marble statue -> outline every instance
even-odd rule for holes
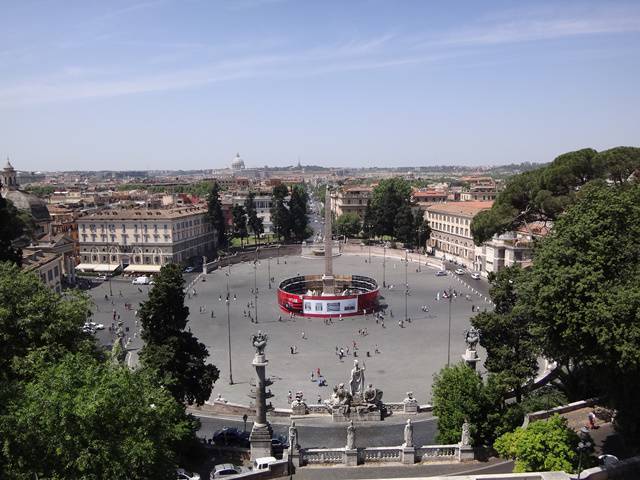
[[[358,360],[354,360],[354,366],[351,372],[350,383],[350,391],[352,396],[359,395],[360,397],[364,393],[365,385],[365,377],[364,373],[366,368],[365,364],[360,368]]]
[[[293,452],[299,448],[298,441],[297,443],[298,435],[297,428],[294,421],[292,421],[290,426],[288,430],[289,448],[289,452]]]
[[[268,337],[260,331],[256,334],[252,335],[251,340],[252,340],[252,344],[256,349],[256,355],[264,355],[264,350],[266,346]]]
[[[461,440],[460,444],[463,446],[469,446],[470,444],[470,436],[469,423],[465,420],[462,426],[462,433]]]
[[[467,345],[467,349],[471,351],[475,351],[477,344],[479,341],[480,334],[478,329],[472,326],[469,330],[465,331],[465,341]]]
[[[407,421],[404,430],[404,444],[402,444],[406,447],[413,447],[413,426],[411,420],[412,419],[407,419]]]
[[[352,450],[356,448],[355,443],[356,437],[356,433],[354,425],[352,420],[351,420],[348,427],[347,428],[347,444],[345,448],[348,450]]]
[[[383,394],[383,391],[373,387],[370,383],[367,388],[364,392],[363,397],[364,401],[368,404],[378,406],[381,402]]]

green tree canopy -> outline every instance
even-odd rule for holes
[[[184,281],[179,267],[173,263],[162,267],[149,294],[149,299],[141,305],[139,313],[143,329],[142,334],[145,344],[140,353],[140,361],[145,370],[152,372],[159,384],[165,386],[178,401],[201,405],[209,398],[213,385],[220,373],[214,365],[204,363],[208,357],[208,352],[205,346],[201,343],[189,332],[184,331],[189,311],[184,304]]]
[[[544,355],[555,360],[566,369],[581,367],[587,370],[594,386],[599,386],[613,407],[618,409],[617,419],[621,429],[634,438],[640,437],[640,412],[637,408],[637,400],[640,396],[640,259],[640,185],[636,183],[614,186],[599,182],[593,182],[581,189],[574,204],[557,221],[552,232],[535,251],[534,264],[519,284],[518,302],[514,310],[528,313],[532,331],[538,340]]]
[[[352,237],[357,236],[360,232],[361,228],[361,224],[360,217],[356,213],[348,212],[344,213],[338,217],[335,223],[337,235],[345,235],[348,237]]]
[[[242,205],[234,205],[232,209],[233,227],[233,232],[235,237],[241,239],[241,245],[244,238],[248,237],[247,222],[247,218],[245,210]]]
[[[196,427],[194,421],[185,415],[184,407],[176,403],[169,393],[156,385],[142,372],[131,372],[126,367],[100,362],[90,356],[79,354],[68,354],[59,362],[45,368],[31,381],[25,384],[24,388],[8,407],[8,413],[0,419],[1,440],[5,461],[3,479],[28,479],[36,473],[42,478],[62,479],[81,478],[104,479],[128,478],[133,479],[174,479],[179,445],[193,438]]]
[[[374,231],[376,235],[381,235],[395,236],[397,228],[396,220],[401,208],[410,204],[411,186],[406,180],[396,177],[387,179],[383,179],[373,190],[371,202],[371,208],[373,212],[374,226]],[[408,216],[403,208],[404,219],[407,220]]]
[[[475,243],[479,245],[497,234],[516,229],[524,224],[539,221],[548,222],[557,220],[567,207],[575,202],[577,192],[586,184],[597,179],[608,179],[618,183],[626,181],[630,174],[640,168],[640,148],[630,147],[617,147],[599,153],[592,149],[584,149],[563,154],[546,166],[511,177],[507,183],[505,188],[498,196],[491,209],[481,212],[473,219],[471,228]]]
[[[244,205],[247,216],[248,225],[252,232],[254,236],[255,244],[258,245],[258,239],[264,232],[263,220],[259,216],[258,218],[255,202],[255,192],[249,192]]]
[[[472,318],[472,323],[480,332],[480,344],[487,350],[487,359],[484,365],[490,373],[502,373],[501,377],[515,393],[517,402],[522,401],[522,386],[530,381],[535,375],[538,369],[537,361],[539,349],[537,339],[532,333],[530,327],[530,319],[526,311],[520,308],[514,310],[516,303],[519,285],[526,272],[518,267],[512,267],[501,270],[497,275],[491,274],[490,279],[491,284],[490,293],[492,299],[495,304],[493,311],[483,312]]]
[[[12,203],[3,198],[0,193],[0,262],[8,261],[21,266],[22,258],[22,253],[20,249],[15,247],[12,242],[23,234],[23,224],[19,217],[18,212]]]
[[[556,415],[545,421],[538,421],[530,424],[525,428],[518,427],[514,432],[506,433],[495,441],[494,447],[501,457],[515,459],[514,472],[556,471],[575,472],[579,460],[578,455],[578,448],[579,437],[574,431],[567,427],[567,423],[565,418]]]
[[[207,199],[208,207],[208,212],[207,216],[211,225],[215,231],[217,236],[217,245],[221,248],[226,248],[228,245],[228,239],[226,235],[226,223],[224,217],[220,195],[221,190],[218,182],[214,181]]]
[[[287,240],[291,239],[292,223],[290,212],[286,205],[285,199],[288,194],[288,190],[285,184],[281,184],[273,187],[272,200],[272,206],[270,210],[272,223],[274,232],[278,237]]]
[[[293,186],[289,202],[288,203],[291,226],[291,234],[296,240],[301,241],[305,239],[307,235],[308,219],[308,201],[309,197],[303,184],[298,184]]]
[[[398,209],[394,221],[394,227],[393,234],[396,239],[404,244],[405,248],[412,248],[416,240],[416,221],[412,212],[411,208],[408,203],[402,203]]]

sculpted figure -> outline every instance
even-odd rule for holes
[[[289,441],[289,448],[290,452],[292,452],[298,449],[299,447],[297,440],[298,436],[297,428],[294,421],[292,421],[288,431]]]
[[[408,419],[404,429],[404,446],[408,447],[412,447],[413,445],[413,426],[411,420],[412,419]]]
[[[268,337],[260,331],[256,334],[252,335],[251,340],[252,340],[252,344],[256,349],[256,354],[260,355],[264,355],[264,350],[266,346]]]
[[[475,351],[477,344],[479,341],[479,330],[472,326],[470,329],[465,332],[465,341],[467,345],[468,350]]]
[[[365,386],[365,377],[364,372],[366,368],[364,365],[360,368],[358,360],[354,360],[354,366],[351,372],[350,382],[350,387],[351,395],[353,396],[357,395],[361,396],[364,392]]]
[[[462,431],[461,440],[460,444],[463,446],[469,446],[470,444],[470,438],[469,423],[465,420],[462,426]]]
[[[353,421],[349,421],[349,425],[347,428],[347,442],[346,449],[348,450],[352,450],[356,448],[355,445],[356,435],[355,428],[353,424]]]

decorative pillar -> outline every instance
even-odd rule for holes
[[[266,418],[266,366],[268,362],[265,357],[264,351],[267,341],[267,335],[260,331],[252,337],[252,343],[256,350],[252,364],[256,370],[256,396],[255,400],[256,410],[256,417],[249,437],[251,450],[251,460],[262,457],[272,456],[272,446],[271,442],[273,433],[271,426]]]
[[[333,258],[332,251],[332,223],[331,200],[331,193],[329,188],[327,186],[325,197],[325,215],[324,238],[324,248],[325,268],[325,272],[323,276],[323,294],[328,295],[335,295],[335,283],[333,274],[332,263]]]
[[[294,467],[300,467],[300,447],[298,443],[298,433],[297,428],[294,421],[292,421],[288,432],[289,448],[284,452],[285,458],[289,460],[290,464]]]

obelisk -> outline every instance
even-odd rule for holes
[[[332,251],[332,222],[331,199],[331,195],[330,190],[327,185],[325,199],[325,215],[324,238],[324,248],[325,268],[325,272],[323,276],[323,295],[335,295],[335,283],[333,273],[332,262],[333,258]]]

